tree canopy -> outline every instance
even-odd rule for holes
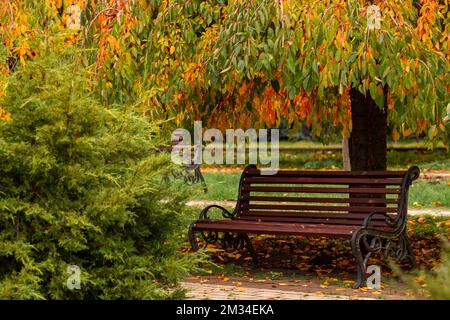
[[[232,126],[274,126],[283,118],[291,122],[306,121],[318,136],[323,136],[338,131],[348,135],[351,129],[351,111],[349,93],[352,87],[370,95],[380,108],[387,108],[394,139],[414,133],[427,135],[431,139],[448,138],[445,121],[450,88],[450,13],[448,0],[390,0],[386,1],[340,0],[313,1],[295,0],[226,1],[208,0],[127,1],[123,0],[88,1],[46,1],[38,9],[47,19],[34,18],[27,8],[40,6],[23,1],[3,1],[2,30],[9,30],[3,36],[2,62],[15,57],[22,63],[34,55],[30,40],[37,30],[66,30],[65,42],[75,42],[87,49],[87,61],[96,63],[97,91],[107,103],[126,102],[142,112],[166,119],[175,119],[177,124],[189,123],[194,119],[203,119],[220,128]],[[67,32],[68,7],[75,4],[81,8],[81,30]],[[8,23],[14,13],[16,19]]]

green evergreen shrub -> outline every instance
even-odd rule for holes
[[[420,270],[417,277],[407,276],[403,276],[403,278],[409,286],[413,288],[418,297],[423,297],[435,300],[450,300],[450,244],[445,238],[441,250],[441,262],[431,272],[423,269]]]
[[[184,240],[190,213],[184,205],[187,195],[181,185],[161,178],[172,170],[170,157],[154,152],[156,126],[143,116],[129,112],[103,107],[90,91],[91,85],[87,69],[82,68],[70,52],[55,54],[49,52],[47,56],[28,63],[8,83],[6,96],[1,103],[11,115],[11,121],[0,120],[0,299],[154,299],[179,297],[182,292],[175,285],[195,264],[195,255],[181,255],[179,248]],[[67,287],[69,265],[78,265],[81,271],[81,289],[71,289]]]
[[[450,300],[450,245],[446,241],[441,251],[441,262],[435,269],[433,273],[423,273],[422,275],[424,283],[421,287],[426,291],[426,295],[431,299]]]
[[[400,267],[393,262],[391,263],[391,267],[393,270],[407,286],[413,290],[416,297],[421,299],[444,300],[450,300],[450,244],[447,236],[444,236],[441,248],[440,263],[431,270],[428,270],[424,268],[417,269],[409,273],[402,271]]]

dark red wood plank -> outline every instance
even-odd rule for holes
[[[386,179],[378,179],[380,178],[370,179],[365,177],[343,178],[324,177],[319,178],[315,177],[281,177],[259,176],[254,177],[247,177],[242,180],[246,183],[255,184],[298,184],[331,184],[344,185],[353,184],[376,185],[401,185],[404,180],[400,178]]]
[[[236,218],[239,220],[246,220],[266,222],[273,223],[283,223],[287,222],[292,223],[320,224],[335,225],[340,225],[362,226],[363,220],[349,219],[342,219],[320,218],[292,217],[284,217],[276,216],[278,217],[270,216],[257,216],[243,215]],[[383,220],[378,220],[376,219],[371,222],[371,226],[387,226],[386,222]]]
[[[286,202],[303,202],[330,203],[347,203],[370,204],[398,204],[398,199],[374,198],[341,198],[343,197],[336,198],[314,197],[296,197],[274,196],[250,196],[246,195],[240,198],[247,201],[263,201]]]
[[[392,207],[370,206],[331,206],[309,205],[301,205],[279,204],[251,204],[246,205],[242,204],[241,207],[246,210],[252,209],[273,210],[277,211],[284,210],[310,211],[319,211],[321,212],[332,211],[355,212],[364,213],[379,212],[392,213],[397,212],[397,208]]]
[[[256,221],[251,223],[242,224],[234,223],[222,223],[214,220],[204,221],[193,224],[193,231],[213,231],[262,234],[286,234],[299,235],[322,236],[351,237],[353,232],[357,230],[357,227],[348,226],[344,228],[337,228],[324,225],[291,224],[289,223],[273,224],[267,225]]]
[[[320,218],[324,218],[333,220],[340,219],[349,219],[364,220],[368,215],[368,213],[343,213],[321,212],[311,212],[289,211],[276,211],[250,210],[244,210],[240,212],[240,215],[245,215],[267,217],[267,216],[280,217],[295,217]],[[384,220],[384,216],[381,214],[377,215],[374,215],[373,219],[380,219]]]
[[[382,177],[391,178],[402,178],[406,175],[406,171],[326,171],[304,170],[279,170],[276,174],[272,175],[262,175],[260,170],[256,169],[249,169],[243,173],[247,176],[253,176],[276,177],[290,176],[307,177],[344,177],[342,178],[360,176],[378,178]]]
[[[400,189],[396,188],[341,188],[319,187],[300,187],[278,186],[263,187],[249,186],[244,185],[241,188],[242,191],[258,192],[278,192],[301,193],[325,193],[364,194],[400,194]]]

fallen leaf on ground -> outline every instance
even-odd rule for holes
[[[381,293],[381,291],[372,291],[374,292],[370,292],[375,295],[380,295]]]

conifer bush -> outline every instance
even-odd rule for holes
[[[427,270],[423,268],[412,274],[405,274],[396,266],[393,268],[400,277],[409,287],[413,289],[418,298],[425,298],[435,300],[450,300],[450,244],[448,238],[443,238],[441,250],[441,262],[432,269],[434,270]]]
[[[433,271],[428,273],[422,272],[422,276],[424,283],[422,287],[425,291],[428,298],[432,299],[445,300],[450,300],[450,245],[447,240],[447,242],[445,242],[441,252],[441,262]]]
[[[0,299],[156,299],[177,297],[182,291],[176,289],[176,283],[196,263],[194,255],[182,255],[179,250],[186,232],[189,213],[184,205],[187,194],[180,184],[161,178],[172,169],[169,156],[154,152],[156,126],[143,116],[130,112],[102,106],[91,90],[88,69],[82,68],[71,53],[49,54],[28,63],[9,80],[5,97],[0,103],[11,115],[11,120],[0,120]],[[79,266],[81,273],[80,289],[67,287],[69,265]]]

